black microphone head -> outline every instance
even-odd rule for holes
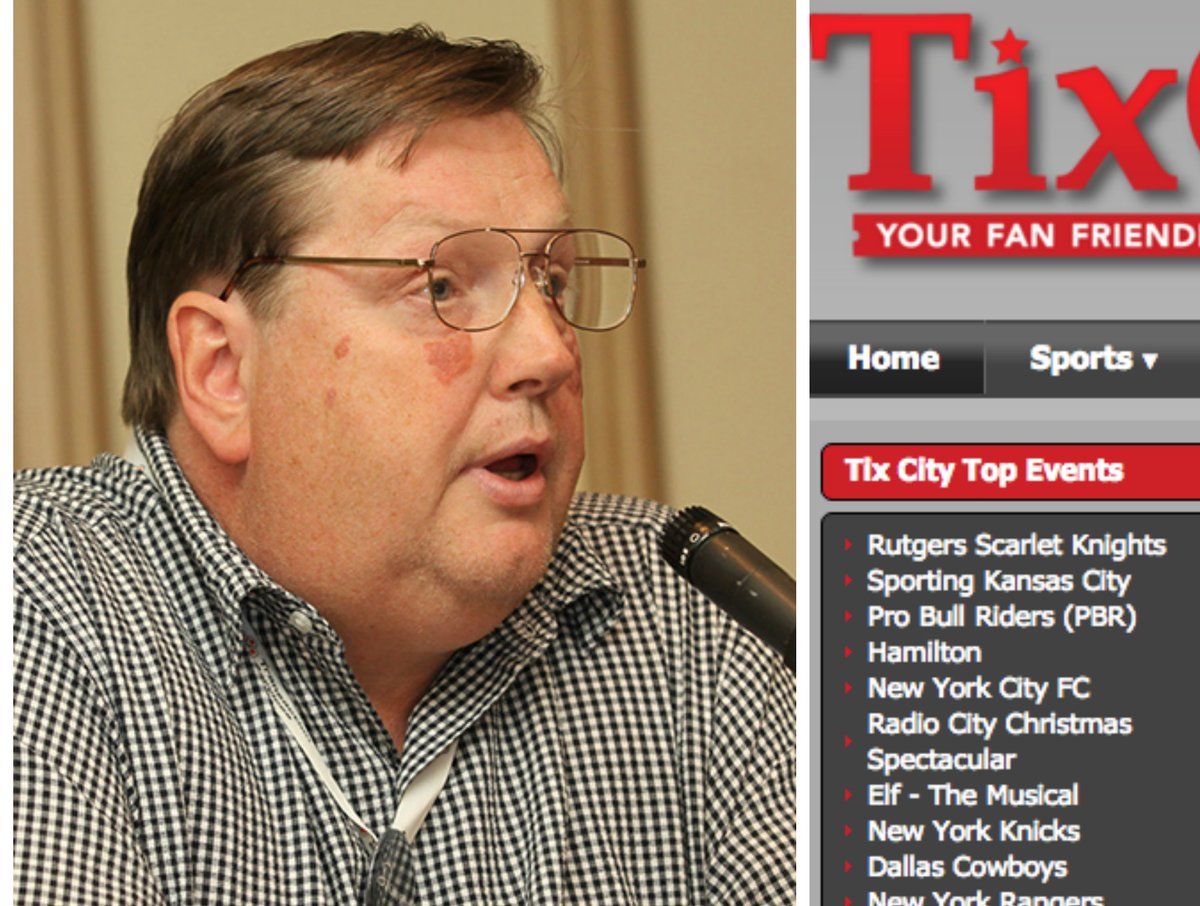
[[[665,525],[660,536],[660,553],[680,575],[689,580],[689,562],[696,549],[715,534],[726,531],[737,532],[731,525],[709,510],[700,506],[690,506],[676,513]]]

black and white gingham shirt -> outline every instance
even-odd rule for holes
[[[140,437],[149,470],[105,454],[86,467],[18,474],[15,511],[15,893],[18,904],[351,904],[362,896],[371,857],[278,718],[246,653],[242,619],[255,629],[341,788],[365,822],[382,834],[410,780],[453,738],[461,739],[449,779],[416,840],[414,862],[422,904],[778,904],[794,902],[794,682],[772,654],[674,576],[655,550],[665,508],[626,498],[581,496],[575,503],[554,560],[539,585],[501,628],[453,657],[412,715],[400,754],[347,666],[339,639],[314,609],[277,585],[247,558],[200,504],[161,436]]]

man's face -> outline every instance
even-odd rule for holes
[[[245,477],[245,519],[251,556],[286,586],[324,610],[337,627],[339,613],[391,627],[400,619],[433,648],[452,649],[480,637],[512,610],[541,574],[561,528],[583,459],[579,356],[575,335],[529,280],[507,321],[486,333],[457,332],[443,325],[432,312],[423,275],[414,269],[303,266],[284,269],[280,314],[259,328],[251,371],[251,454]],[[544,154],[515,115],[505,113],[446,122],[428,130],[402,168],[393,164],[399,147],[393,140],[376,141],[354,160],[323,163],[323,194],[329,208],[294,252],[299,255],[424,258],[435,241],[457,230],[488,226],[552,229],[566,224],[566,203]],[[540,247],[547,237],[521,233],[526,249]]]

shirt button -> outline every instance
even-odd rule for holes
[[[297,610],[290,614],[288,621],[292,628],[299,633],[305,635],[311,632],[313,628],[313,623],[310,617],[301,611]]]

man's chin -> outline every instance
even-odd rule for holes
[[[491,564],[484,570],[490,573],[496,581],[520,590],[521,599],[536,584],[543,574],[551,558],[559,533],[546,528],[525,524],[518,524],[494,533],[488,550],[484,552]],[[509,582],[503,583],[503,577],[509,577]]]
[[[443,561],[443,576],[449,586],[457,588],[464,604],[474,603],[493,613],[502,612],[506,615],[516,608],[543,575],[563,529],[569,501],[558,494],[529,509],[497,510],[485,502],[481,508],[478,501],[464,512],[450,538],[443,536],[443,543],[450,545],[439,558],[434,550],[428,555]]]
[[[456,542],[458,549],[449,553],[451,559],[444,567],[452,583],[473,597],[511,601],[513,609],[543,575],[560,533],[560,527],[551,528],[542,520],[533,521],[514,518],[491,523],[459,536]]]
[[[470,575],[455,585],[451,607],[442,612],[446,623],[441,629],[453,635],[455,648],[470,645],[492,632],[518,608],[542,576],[546,561],[541,555],[516,561],[494,559],[487,563],[477,563]]]

